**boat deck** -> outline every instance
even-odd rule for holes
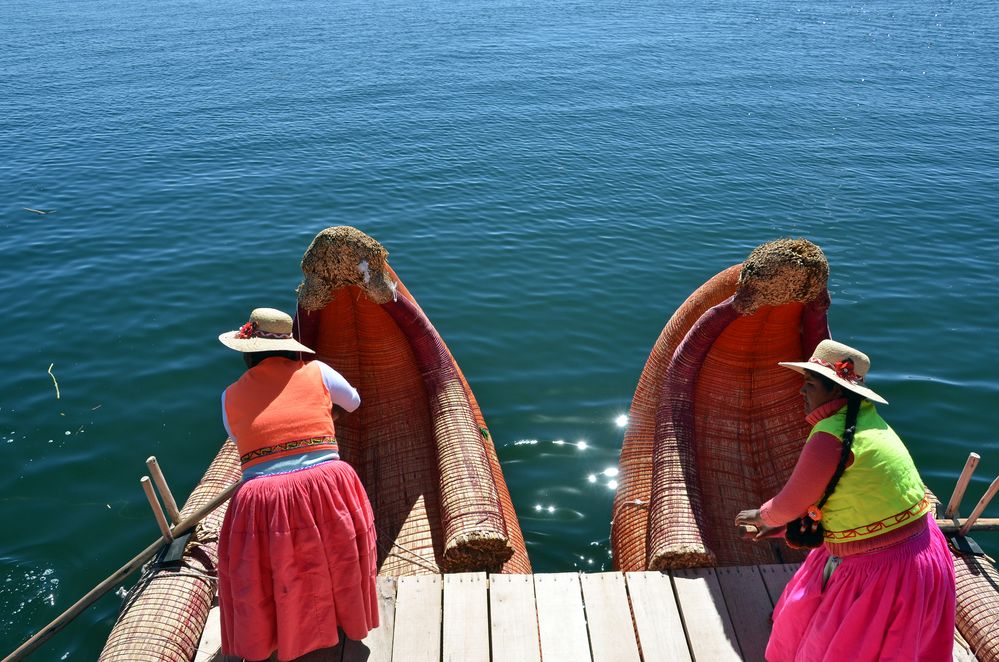
[[[470,662],[508,661],[527,662],[645,662],[699,660],[763,660],[773,606],[798,565],[784,564],[652,572],[567,573],[520,575],[473,573],[378,578],[381,625],[362,642],[346,641],[334,649],[305,656],[311,662]],[[212,613],[195,662],[220,662],[231,659],[220,655],[217,607]],[[976,659],[955,644],[955,659]]]

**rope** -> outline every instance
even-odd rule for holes
[[[431,571],[435,574],[440,574],[440,569],[436,563],[427,560],[419,554],[409,549],[395,541],[393,541],[391,546],[397,547],[413,556],[416,560],[417,564]],[[411,560],[400,555],[392,553],[391,548],[385,548],[380,541],[378,544],[382,551],[389,555],[405,560]],[[380,537],[388,537],[383,530],[378,529]]]
[[[643,510],[648,510],[649,502],[641,499],[633,499],[635,500],[626,501],[619,503],[612,513],[612,518],[610,524],[612,532],[614,527],[617,516],[621,509],[625,506],[631,506]]]

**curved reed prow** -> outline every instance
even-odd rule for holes
[[[342,456],[356,467],[369,492],[379,528],[381,572],[388,575],[441,570],[451,572],[476,570],[530,572],[526,550],[492,442],[474,397],[450,352],[418,304],[386,262],[387,252],[379,243],[353,227],[331,227],[318,234],[303,257],[302,267],[305,278],[299,290],[298,333],[301,339],[357,386],[362,398],[362,408],[336,422]]]
[[[783,239],[758,246],[743,263],[722,271],[696,290],[673,315],[654,346],[635,392],[620,461],[620,486],[615,498],[612,546],[617,567],[627,570],[676,568],[749,563],[770,563],[782,560],[770,545],[749,545],[740,540],[732,521],[737,510],[757,505],[774,494],[790,474],[806,432],[798,392],[801,378],[777,366],[777,361],[804,360],[818,342],[829,335],[826,321],[828,265],[820,248],[805,240]]]

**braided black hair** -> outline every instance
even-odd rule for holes
[[[254,367],[267,358],[278,357],[285,358],[293,361],[297,361],[301,360],[301,353],[296,351],[278,350],[279,351],[248,352],[243,354],[244,362],[248,368]]]
[[[835,471],[820,501],[816,505],[820,511],[832,494],[844,472],[851,453],[856,430],[858,414],[863,397],[858,394],[848,390],[843,390],[843,394],[847,401],[847,408],[842,439],[842,447],[840,457]],[[785,537],[789,545],[796,548],[815,548],[822,544],[824,537],[824,529],[820,522],[815,521],[807,516],[795,519],[788,523],[785,532]],[[821,375],[816,376],[830,387],[837,385],[832,381]]]

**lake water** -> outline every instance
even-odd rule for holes
[[[947,496],[970,450],[983,454],[964,512],[999,471],[999,443],[992,425],[999,396],[997,264],[999,257],[999,5],[985,0],[833,2],[670,0],[510,1],[235,1],[5,0],[0,6],[0,395],[0,654],[14,647],[153,540],[157,531],[138,483],[147,455],[156,454],[179,499],[190,491],[223,439],[217,394],[241,373],[241,362],[215,340],[260,304],[293,309],[301,255],[316,232],[330,225],[353,224],[377,239],[460,363],[490,423],[536,571],[610,568],[608,531],[616,457],[624,434],[614,419],[626,412],[645,359],[665,321],[693,289],[764,241],[802,235],[823,247],[831,263],[832,334],[873,356],[872,385],[893,403],[883,413],[907,442],[930,488]],[[42,650],[38,659],[94,659],[121,603],[109,594]],[[995,556],[999,541],[980,536]]]

